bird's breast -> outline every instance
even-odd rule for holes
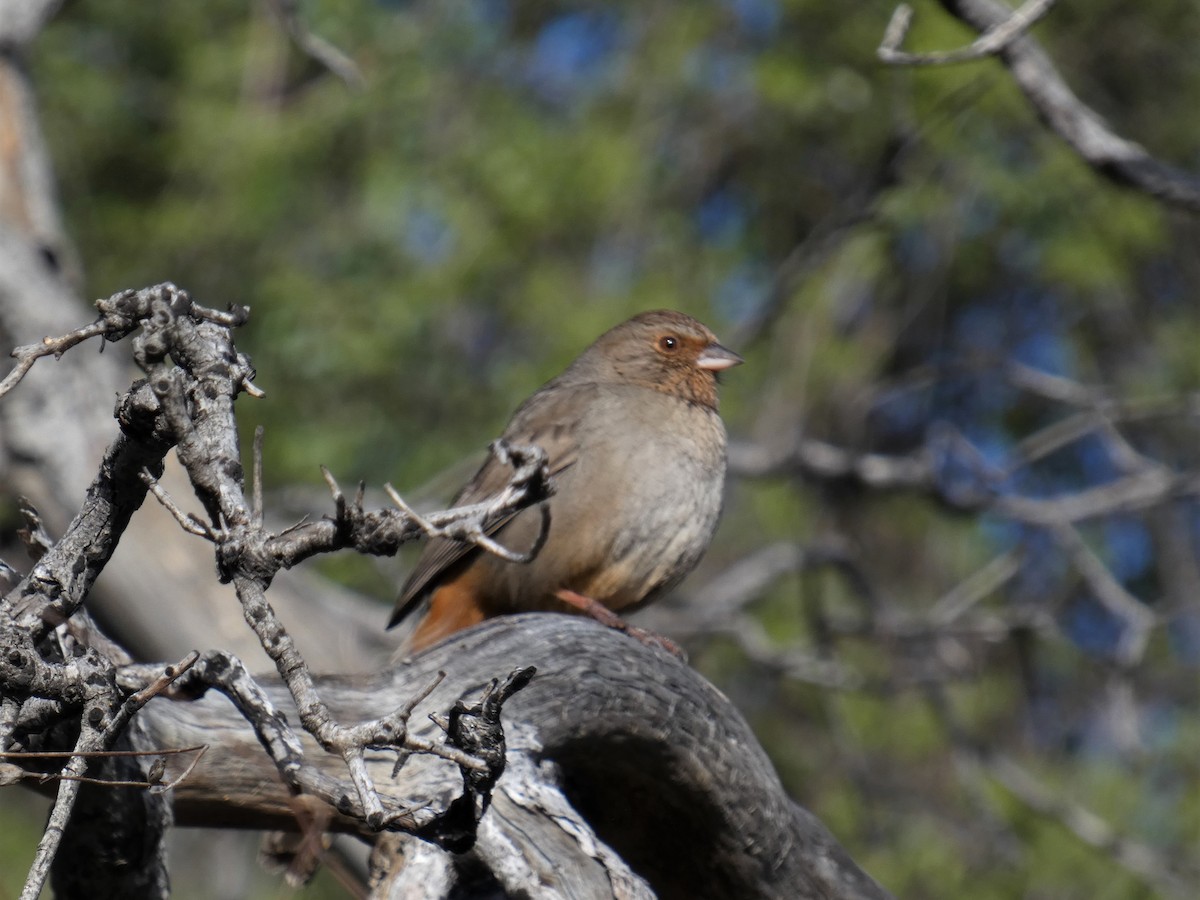
[[[576,464],[564,474],[559,493],[551,502],[552,537],[587,534],[575,563],[580,583],[569,586],[616,609],[634,606],[670,588],[694,568],[709,544],[721,510],[725,472],[725,430],[718,415],[710,409],[658,394],[615,410],[601,410],[588,426],[592,433]]]

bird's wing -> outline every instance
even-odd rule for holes
[[[549,473],[557,477],[577,460],[579,426],[596,394],[596,384],[565,385],[552,382],[533,395],[517,410],[501,438],[508,442],[540,445],[547,452]],[[441,538],[434,538],[429,541],[401,590],[387,627],[392,628],[413,610],[448,569],[470,554],[483,551],[468,543]],[[511,467],[501,464],[494,455],[490,455],[475,475],[454,499],[453,506],[466,505],[483,501],[499,492],[507,485],[512,473]],[[511,513],[488,523],[485,533],[494,534],[517,514]]]

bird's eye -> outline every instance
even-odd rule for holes
[[[679,341],[674,335],[666,335],[659,338],[658,343],[658,347],[661,351],[668,352],[674,352],[679,347]]]

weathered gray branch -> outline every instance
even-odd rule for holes
[[[906,54],[897,50],[907,28],[906,15],[898,8],[878,53],[887,62],[904,65],[958,62],[993,54],[1000,58],[1039,117],[1087,163],[1110,180],[1133,187],[1158,200],[1196,212],[1200,210],[1200,176],[1156,159],[1144,147],[1115,133],[1102,117],[1078,98],[1058,72],[1050,57],[1025,30],[1052,5],[1032,0],[1016,12],[997,0],[941,0],[942,6],[955,17],[983,34],[970,48],[952,54]]]
[[[942,65],[976,60],[998,53],[1029,30],[1036,22],[1048,13],[1057,0],[1027,0],[1024,4],[1003,21],[989,28],[968,46],[949,51],[929,53],[909,53],[899,49],[908,33],[914,14],[912,7],[903,3],[896,7],[876,54],[884,62],[895,65]]]
[[[576,897],[643,896],[646,884],[660,897],[880,898],[887,895],[852,862],[820,823],[790,800],[747,724],[724,696],[675,658],[580,618],[536,614],[496,620],[377,675],[323,678],[317,685],[337,718],[349,722],[371,718],[405,700],[434,673],[443,669],[448,675],[416,712],[414,732],[421,712],[444,710],[461,697],[473,701],[490,676],[517,663],[537,666],[538,676],[503,709],[510,762],[493,795],[493,807],[481,821],[477,846],[466,856],[454,856],[409,838],[402,857],[391,856],[376,896],[405,896],[417,877],[422,890],[430,889],[429,871],[439,870],[446,889],[482,864],[508,893]],[[156,698],[140,716],[150,741],[168,747],[205,739],[212,747],[189,779],[174,791],[176,818],[183,825],[298,828],[296,806],[246,724],[222,699],[214,697],[186,705]],[[393,753],[368,758],[375,784],[397,802],[442,804],[461,784],[453,765],[431,757],[412,758],[392,782]],[[337,757],[322,757],[310,741],[310,762],[338,769]],[[267,691],[281,706],[290,701],[278,684]],[[361,828],[342,818],[335,827]],[[409,869],[398,860],[422,860]]]

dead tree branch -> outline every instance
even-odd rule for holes
[[[375,675],[318,679],[317,686],[338,719],[352,722],[408,700],[412,684],[425,682],[439,671],[448,673],[426,700],[429,708],[456,708],[469,717],[477,706],[487,722],[489,701],[479,702],[479,687],[517,656],[538,667],[537,677],[504,705],[508,765],[492,792],[492,804],[471,850],[454,855],[416,838],[399,838],[402,850],[382,841],[374,897],[449,896],[483,866],[506,892],[585,897],[680,897],[879,898],[887,895],[854,865],[819,822],[791,802],[746,723],[731,704],[695,672],[673,658],[579,617],[529,614],[493,620],[409,661]],[[261,754],[249,725],[227,705],[208,698],[184,705],[161,697],[141,717],[157,745],[183,745],[202,732],[213,747],[175,794],[175,812],[180,824],[297,829],[296,801]],[[393,755],[375,752],[364,758],[378,787],[395,807],[443,808],[459,780],[454,763],[431,756],[413,757],[392,780]],[[289,692],[281,684],[263,683],[268,698],[289,715],[295,715]],[[339,760],[313,752],[314,740],[300,736],[315,766],[335,774]],[[413,722],[414,735],[433,740],[440,731],[433,721]],[[337,813],[330,827],[361,833],[362,823]]]
[[[885,62],[904,65],[925,65],[964,61],[997,54],[1041,120],[1099,174],[1117,183],[1136,189],[1155,199],[1195,212],[1200,211],[1200,176],[1159,161],[1142,146],[1116,134],[1104,120],[1073,93],[1037,41],[1025,33],[1031,23],[1050,8],[1052,2],[1029,0],[1017,13],[996,0],[940,0],[950,14],[983,34],[973,46],[950,54],[912,55],[898,51],[912,14],[903,6],[896,10],[878,52]],[[978,45],[986,45],[986,54],[978,52]]]
[[[296,0],[268,0],[267,6],[284,30],[300,51],[343,81],[348,87],[359,90],[365,87],[365,80],[356,63],[345,53],[328,40],[312,32],[304,20]]]
[[[1023,35],[1053,7],[1058,0],[1028,0],[1001,23],[985,30],[983,34],[968,46],[951,51],[915,54],[899,50],[910,29],[914,15],[913,8],[906,4],[897,5],[876,54],[883,62],[894,65],[918,66],[925,65],[943,65],[976,60],[999,53],[1015,40]]]
[[[245,320],[244,309],[223,313],[201,307],[171,284],[138,291],[127,291],[98,302],[101,316],[94,324],[21,351],[7,387],[18,384],[38,358],[59,354],[92,336],[116,341],[135,332],[134,356],[149,378],[134,385],[117,406],[121,432],[108,451],[83,508],[58,543],[41,542],[37,564],[0,602],[0,627],[6,652],[0,666],[4,703],[3,749],[54,749],[48,726],[82,719],[73,755],[60,773],[59,797],[26,885],[25,896],[37,896],[59,848],[91,758],[112,746],[136,711],[195,661],[195,655],[148,685],[117,685],[114,667],[127,661],[123,654],[105,655],[103,640],[81,641],[75,654],[52,632],[73,620],[173,446],[187,470],[210,520],[185,519],[216,544],[221,577],[234,583],[248,621],[289,686],[301,721],[326,751],[341,755],[353,785],[312,774],[295,734],[229,654],[208,654],[189,681],[222,688],[251,722],[294,795],[306,793],[363,820],[369,829],[406,828],[468,846],[505,760],[499,714],[503,701],[527,682],[532,672],[510,680],[482,711],[452,710],[454,724],[482,717],[489,726],[479,733],[453,725],[446,740],[408,739],[408,718],[425,691],[390,714],[348,727],[335,723],[317,693],[307,665],[264,596],[275,573],[315,553],[353,545],[387,553],[431,526],[394,509],[370,514],[336,494],[337,518],[272,535],[263,528],[261,510],[247,510],[232,402],[240,391],[257,395],[250,363],[234,349],[230,329]],[[365,752],[387,750],[443,756],[460,766],[465,794],[448,807],[443,824],[437,815],[416,817],[408,807],[385,809],[366,770]],[[548,494],[545,456],[539,449],[497,448],[517,469],[516,478],[497,501],[436,515],[441,527],[460,530],[468,537],[485,533],[479,519],[509,512]],[[483,760],[463,751],[465,745],[483,754]]]

